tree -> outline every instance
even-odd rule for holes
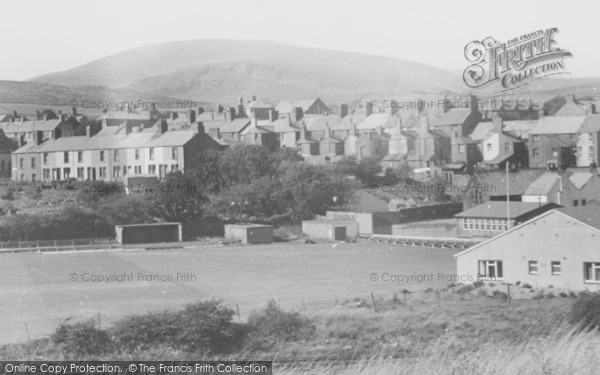
[[[372,182],[376,178],[377,174],[381,172],[382,168],[378,158],[374,157],[365,157],[360,160],[357,167],[356,173],[356,177],[364,184]]]
[[[195,183],[195,179],[179,170],[168,174],[162,182],[158,186],[153,189],[148,198],[149,210],[150,215],[168,222],[180,222],[185,225],[189,224],[202,217],[204,205],[208,201],[203,189]]]
[[[267,148],[255,145],[237,145],[224,151],[221,157],[219,170],[223,184],[226,187],[242,183],[249,183],[260,178],[267,176],[273,176],[276,172],[276,167],[273,162],[273,156]]]
[[[195,159],[192,164],[191,175],[197,185],[201,186],[209,193],[217,193],[221,190],[223,183],[220,172],[221,154],[219,151],[213,150],[203,150]]]
[[[343,175],[352,176],[356,176],[357,171],[358,167],[358,162],[354,156],[345,156],[334,165],[336,171]]]

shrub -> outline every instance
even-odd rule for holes
[[[547,299],[551,299],[557,297],[553,294],[555,293],[550,292],[546,294],[545,297]]]
[[[221,301],[210,301],[187,305],[182,311],[166,311],[141,315],[134,315],[121,319],[114,324],[112,330],[113,339],[120,348],[130,351],[162,346],[183,350],[189,352],[199,352],[209,354],[218,354],[232,352],[243,340],[244,331],[242,326],[232,321],[235,312],[228,307],[221,305]]]
[[[473,286],[476,288],[480,288],[480,287],[484,286],[484,282],[482,281],[477,281],[473,283]]]
[[[560,292],[559,294],[558,292],[558,296],[562,298],[567,298],[569,295],[568,294],[564,292]]]
[[[519,281],[518,281],[514,284],[517,286],[518,286],[522,283]]]
[[[600,328],[600,295],[596,294],[594,295],[588,294],[579,297],[574,303],[570,312],[570,322],[574,324],[580,323],[585,326],[592,328]]]
[[[63,353],[67,357],[78,357],[88,355],[98,355],[110,351],[112,347],[112,343],[106,331],[97,328],[95,320],[88,320],[88,321],[71,324],[60,323],[54,334],[52,334],[51,339]]]
[[[471,291],[475,289],[476,288],[472,285],[467,285],[460,287],[457,291],[456,289],[456,293],[461,294],[466,294],[471,292]]]
[[[524,288],[528,289],[532,289],[532,286],[530,284],[526,283],[525,283],[521,286]]]
[[[258,350],[267,349],[280,342],[290,342],[302,340],[310,338],[315,332],[316,328],[312,321],[295,311],[283,311],[275,300],[270,300],[265,308],[261,310],[253,312],[248,319],[249,337],[249,341],[248,345],[250,350]]]
[[[506,292],[498,291],[500,290],[496,290],[492,292],[492,297],[495,298],[503,300],[505,300],[509,297],[508,296]]]
[[[15,191],[14,188],[8,188],[1,196],[0,194],[0,199],[5,200],[13,200],[15,199],[14,194]]]

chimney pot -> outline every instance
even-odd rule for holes
[[[198,121],[197,124],[197,130],[198,134],[205,134],[205,128],[203,122],[204,121]]]

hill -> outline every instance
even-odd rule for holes
[[[91,107],[93,103],[111,103],[126,101],[131,101],[135,103],[142,101],[145,105],[149,102],[172,103],[177,104],[177,99],[164,95],[145,93],[130,89],[105,87],[101,86],[65,86],[52,84],[33,82],[5,81],[0,80],[0,112],[7,112],[16,110],[20,113],[31,114],[41,108],[51,108],[57,110],[69,110],[72,101],[76,100],[80,103],[88,101],[87,107]],[[78,107],[80,113],[98,113],[98,109]],[[199,106],[209,106],[212,104],[198,103]]]
[[[152,45],[133,49],[100,59],[70,70],[44,75],[30,80],[34,82],[75,86],[97,85],[132,89],[149,93],[211,101],[231,102],[242,96],[256,95],[262,97],[280,99],[319,96],[331,101],[353,99],[367,93],[396,94],[418,92],[440,92],[444,90],[462,91],[464,86],[459,76],[445,70],[422,64],[386,57],[297,46],[274,42],[230,40],[193,40]]]

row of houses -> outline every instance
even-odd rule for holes
[[[283,147],[297,148],[309,163],[334,163],[344,157],[353,156],[357,158],[374,157],[380,159],[384,168],[397,168],[406,165],[417,171],[443,171],[448,181],[460,174],[472,174],[477,165],[488,169],[521,168],[535,168],[554,169],[595,165],[599,152],[600,115],[592,112],[596,109],[577,102],[572,98],[553,116],[544,116],[540,103],[517,101],[502,101],[501,107],[491,110],[472,95],[465,106],[453,104],[445,97],[443,106],[429,107],[417,104],[414,108],[402,109],[394,100],[388,108],[374,107],[371,101],[353,107],[343,103],[333,111],[320,99],[280,101],[277,105],[255,97],[245,102],[241,97],[236,106],[217,105],[216,109],[207,111],[202,109],[166,114],[153,110],[140,110],[133,108],[104,112],[98,121],[91,120],[73,110],[68,114],[61,113],[55,119],[43,118],[40,113],[32,120],[25,117],[5,116],[0,123],[4,136],[17,144],[6,147],[19,157],[0,156],[0,172],[19,180],[55,180],[67,177],[98,179],[121,179],[125,173],[150,173],[162,177],[172,167],[182,168],[186,161],[140,163],[138,159],[128,159],[127,169],[116,172],[123,162],[103,167],[83,167],[69,164],[66,153],[75,152],[97,151],[99,162],[101,152],[112,152],[113,148],[100,149],[106,144],[121,149],[130,146],[127,142],[106,143],[106,136],[125,137],[132,133],[150,134],[197,131],[198,124],[220,149],[240,143],[259,145],[274,150]],[[53,157],[43,155],[63,151],[62,165],[50,165]],[[133,142],[131,148],[151,150],[153,146]],[[40,154],[41,164],[31,160],[31,154]],[[182,147],[186,145],[171,141],[167,147]],[[184,141],[186,136],[163,136]],[[6,159],[6,171],[1,168],[2,158]],[[79,140],[89,138],[85,143]]]

